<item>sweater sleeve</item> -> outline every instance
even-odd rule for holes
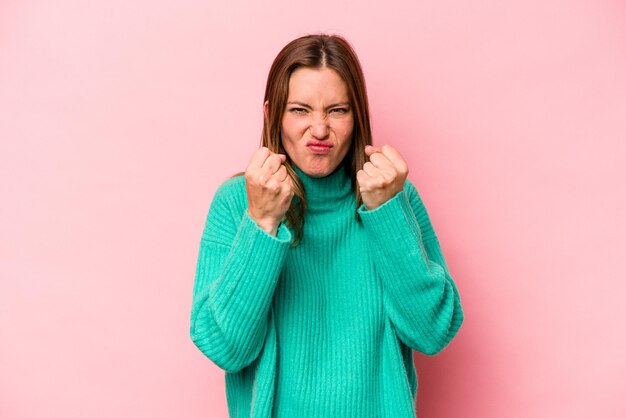
[[[368,211],[364,204],[358,209],[373,252],[375,269],[382,280],[384,308],[395,328],[398,336],[404,344],[427,355],[435,355],[446,347],[456,334],[464,319],[459,294],[443,257],[439,243],[431,224],[427,211],[414,185],[407,179],[403,190],[377,208]]]
[[[253,362],[260,352],[265,339],[269,309],[278,278],[280,274],[292,236],[288,228],[281,222],[275,237],[269,234],[259,227],[249,215],[245,201],[245,191],[237,193],[236,181],[231,180],[224,183],[216,192],[207,217],[200,244],[193,291],[190,333],[192,341],[204,354],[218,366],[228,372],[237,372]]]

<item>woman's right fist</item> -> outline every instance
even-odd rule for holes
[[[280,222],[285,219],[285,214],[289,208],[294,194],[292,182],[283,163],[287,160],[285,155],[271,152],[267,147],[260,147],[253,155],[245,172],[246,188],[248,200],[248,212],[251,218],[264,230],[275,237]]]

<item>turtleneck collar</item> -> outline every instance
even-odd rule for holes
[[[354,196],[354,192],[352,188],[350,176],[347,174],[343,164],[340,164],[334,172],[324,177],[314,177],[310,176],[305,173],[292,162],[292,167],[302,182],[304,186],[308,207],[323,205],[324,204],[333,205],[336,201],[343,200],[349,197]]]

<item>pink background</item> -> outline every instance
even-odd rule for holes
[[[260,137],[262,94],[270,62],[286,42],[308,32],[327,31],[347,36],[361,58],[369,87],[376,144],[391,143],[409,160],[411,178],[424,199],[462,299],[466,320],[456,339],[437,357],[414,355],[420,380],[417,407],[420,418],[467,417],[626,417],[625,274],[626,6],[617,0],[532,0],[524,2],[388,1],[366,7],[358,1],[297,3],[275,0],[260,2],[162,1],[4,0],[0,7],[0,417],[226,417],[223,371],[204,357],[188,338],[191,296],[199,238],[214,190],[228,176],[244,168]]]

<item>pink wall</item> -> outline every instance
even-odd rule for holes
[[[276,0],[261,2],[162,1],[4,0],[0,8],[0,417],[226,417],[223,373],[194,347],[188,335],[191,296],[199,236],[213,192],[228,175],[243,169],[259,141],[263,85],[272,58],[289,39],[313,31],[330,31],[348,36],[362,59],[371,98],[376,144],[394,144],[410,163],[412,179],[422,194],[463,300],[466,320],[455,341],[437,357],[415,356],[419,379],[418,410],[420,418],[467,417],[626,417],[624,382],[626,371],[624,220],[626,147],[626,5],[614,0],[554,0],[462,2],[385,1],[362,10],[363,2],[317,1],[303,4]]]

